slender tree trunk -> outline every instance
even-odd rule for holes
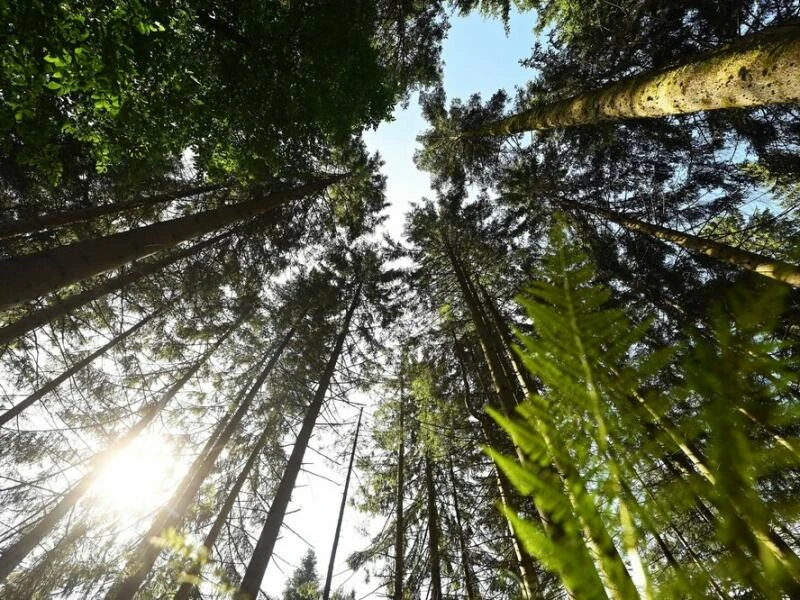
[[[631,231],[643,233],[655,238],[674,243],[680,246],[706,255],[722,262],[726,262],[738,268],[755,272],[763,276],[781,281],[795,287],[800,287],[800,266],[788,263],[697,236],[668,228],[648,223],[632,217],[628,217],[614,211],[569,200],[563,199],[557,201],[561,206],[572,208],[604,217]]]
[[[243,597],[253,599],[257,598],[262,581],[280,531],[302,461],[325,397],[350,328],[352,317],[360,301],[362,286],[359,282],[346,313],[342,327],[320,380],[314,397],[306,412],[304,420],[265,522],[240,586],[240,592]]]
[[[563,491],[571,506],[574,515],[583,530],[598,572],[603,573],[606,579],[606,590],[614,598],[624,599],[637,597],[636,588],[608,531],[600,519],[592,519],[596,526],[586,517],[588,504],[584,500],[588,495],[583,480],[571,462],[558,460],[558,449],[541,428],[539,432],[554,459],[551,466],[543,466],[528,460],[515,444],[515,449],[520,462],[530,468],[536,468],[541,479],[555,477],[560,483]],[[481,307],[463,265],[443,233],[443,241],[450,258],[464,297],[470,309],[479,337],[486,336],[481,342],[487,362],[497,366],[490,369],[493,381],[498,394],[513,394],[514,387],[509,374],[513,369],[507,362],[508,351],[497,348],[498,340],[502,340]],[[541,521],[548,535],[557,543],[564,534],[562,524],[547,511],[543,510],[534,496],[534,502]],[[513,406],[500,407],[510,417],[513,412]],[[526,380],[517,373],[520,383],[525,386]]]
[[[146,408],[142,417],[137,423],[115,441],[110,448],[100,452],[91,459],[93,466],[71,489],[67,491],[49,512],[0,556],[0,581],[4,580],[37,545],[52,532],[55,527],[68,512],[74,508],[77,503],[91,487],[102,471],[108,458],[121,451],[147,427],[229,336],[240,323],[241,318],[229,328],[214,345],[209,348],[154,404]]]
[[[602,88],[514,114],[462,135],[466,137],[502,135],[634,118],[651,118],[728,108],[745,108],[776,104],[800,102],[800,24],[786,24],[746,37],[713,52],[699,56],[678,66],[645,73],[610,84]]]
[[[346,478],[333,543],[326,578],[325,585],[323,591],[322,600],[329,600],[330,593],[332,582],[334,566],[338,545],[349,486],[351,476],[357,447],[363,409],[360,410],[356,429]]]
[[[433,476],[433,468],[429,454],[426,451],[425,460],[425,474],[427,497],[428,539],[430,570],[430,600],[442,600],[441,565],[440,547],[441,541],[438,508],[436,502],[436,494]]]
[[[48,382],[29,396],[0,415],[0,426],[4,425],[16,417],[33,404],[57,388],[61,384],[69,379],[96,359],[134,334],[167,309],[169,305],[152,313],[141,320],[136,324],[73,365],[61,374]]]
[[[15,236],[64,226],[87,221],[106,215],[116,214],[134,209],[157,205],[226,188],[229,184],[210,184],[206,185],[193,186],[171,192],[136,198],[126,201],[79,209],[61,213],[56,213],[32,217],[22,221],[16,221],[0,227],[0,240]]]
[[[208,549],[210,555],[235,503],[239,493],[247,480],[261,452],[273,432],[266,426],[260,438],[256,443],[245,465],[228,494],[215,520],[204,539],[203,546]],[[187,581],[182,583],[174,597],[174,600],[189,600],[191,593],[197,586]],[[190,571],[190,575],[199,576],[201,569],[199,565]]]
[[[405,478],[405,427],[404,416],[405,410],[403,361],[401,362],[400,381],[400,387],[399,426],[400,438],[398,452],[396,506],[396,525],[394,550],[395,554],[394,561],[394,575],[393,600],[404,600],[403,591],[404,584],[405,566],[404,529],[405,531],[404,512]]]
[[[255,198],[247,201],[95,239],[59,247],[29,255],[10,258],[0,262],[0,279],[7,284],[0,288],[0,309],[30,300],[70,284],[121,266],[136,259],[173,247],[179,243],[200,235],[214,231],[236,222],[268,212],[281,205],[319,191],[340,180],[344,176],[333,176],[319,182],[303,185],[293,189]]]
[[[131,284],[160,271],[166,267],[182,259],[195,255],[232,234],[229,231],[154,261],[143,263],[135,263],[128,271],[110,278],[90,288],[78,293],[56,301],[43,308],[34,310],[16,321],[0,328],[0,345],[5,344],[33,330],[68,314],[73,310],[108,294],[116,292]]]
[[[449,477],[451,486],[459,549],[464,577],[465,588],[467,600],[480,600],[480,597],[474,573],[471,567],[468,545],[458,498],[458,493],[452,457],[452,455],[448,456],[449,462]]]
[[[167,529],[179,527],[197,492],[208,475],[212,470],[221,452],[237,430],[243,418],[251,406],[258,392],[277,363],[284,349],[294,335],[294,329],[290,329],[270,356],[263,369],[245,395],[240,397],[237,408],[228,421],[222,420],[217,428],[177,489],[172,498],[159,512],[147,533],[141,541],[126,565],[125,571],[128,575],[109,591],[105,600],[131,600],[137,592],[152,568],[161,550],[151,542],[152,538],[162,535]]]
[[[475,325],[485,362],[489,369],[490,377],[502,411],[510,417],[517,402],[516,392],[505,374],[507,369],[502,363],[484,314],[474,295],[466,273],[463,269],[460,261],[446,235],[442,233],[442,242],[448,256],[473,323]],[[533,559],[520,544],[515,534],[513,525],[509,522],[509,528],[511,532],[521,576],[523,598],[530,599],[542,597],[541,584],[538,580]],[[504,477],[498,471],[498,483],[503,503],[512,507],[516,505],[512,500],[512,492]],[[540,511],[539,515],[544,527],[548,527],[551,520]],[[485,426],[486,415],[479,415],[479,420]],[[521,461],[525,458],[515,446]],[[488,427],[484,429],[484,434],[489,435]],[[486,439],[492,445],[492,440]]]

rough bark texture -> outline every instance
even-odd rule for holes
[[[360,301],[361,285],[359,284],[346,313],[343,325],[322,375],[313,399],[308,408],[301,428],[260,535],[240,585],[240,595],[244,598],[254,599],[258,597],[259,589],[278,537],[303,459],[336,366],[349,330],[352,317]]]
[[[207,185],[195,186],[172,192],[137,198],[126,201],[64,212],[32,217],[23,221],[12,222],[4,226],[0,226],[0,240],[15,236],[87,221],[106,215],[116,214],[134,209],[161,204],[222,189],[228,187],[226,184],[209,184]]]
[[[508,135],[520,132],[590,124],[605,121],[638,118],[650,118],[727,108],[747,108],[771,104],[794,103],[800,101],[800,24],[786,24],[746,37],[730,45],[677,66],[628,78],[601,88],[543,106],[522,111],[463,135],[468,136]]]
[[[37,401],[54,390],[62,383],[66,381],[97,358],[138,331],[154,318],[164,312],[166,307],[149,315],[127,330],[114,338],[81,360],[74,364],[60,375],[50,381],[20,402],[0,415],[0,426],[4,425],[17,416]]]
[[[147,427],[229,336],[242,320],[235,322],[217,342],[164,393],[157,402],[146,408],[142,417],[137,423],[115,441],[110,448],[97,454],[91,459],[92,469],[85,475],[69,490],[60,499],[34,526],[23,534],[17,542],[6,550],[0,557],[0,581],[4,580],[20,563],[55,527],[61,520],[77,503],[90,488],[101,473],[105,463],[104,459],[120,451]]]
[[[330,593],[332,582],[334,566],[343,519],[351,476],[357,447],[363,409],[363,407],[359,413],[349,464],[341,501],[336,528],[323,591],[322,600],[329,600]]]
[[[106,280],[81,292],[66,297],[56,301],[42,308],[34,310],[21,318],[5,326],[0,328],[0,345],[5,344],[33,330],[68,314],[73,310],[108,294],[116,292],[148,276],[158,272],[170,265],[182,259],[195,255],[226,237],[232,234],[228,231],[205,241],[195,244],[188,248],[170,254],[154,261],[143,263],[136,263],[127,271]]]
[[[744,250],[738,249],[729,245],[642,221],[632,217],[628,217],[614,211],[565,199],[558,202],[564,207],[573,208],[604,217],[632,231],[643,233],[662,240],[674,243],[680,246],[706,255],[744,270],[749,270],[769,278],[784,282],[795,287],[800,287],[800,266],[795,265]]]
[[[14,257],[0,262],[0,280],[7,282],[0,290],[0,309],[30,300],[64,286],[121,266],[136,259],[167,249],[194,237],[217,230],[233,223],[268,212],[280,205],[322,190],[344,176],[337,176],[289,190],[255,198],[247,201],[95,239],[88,240],[29,255]]]
[[[283,351],[293,336],[295,329],[291,329],[272,353],[267,363],[244,397],[239,398],[238,406],[229,420],[222,420],[182,481],[171,499],[159,512],[147,533],[139,544],[126,565],[125,571],[127,575],[109,591],[105,600],[132,600],[152,568],[161,550],[150,542],[152,538],[160,536],[171,527],[178,528],[201,485],[213,468],[218,457],[239,426],[261,387],[278,361]]]

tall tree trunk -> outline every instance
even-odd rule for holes
[[[233,232],[229,231],[184,249],[169,254],[154,261],[133,264],[129,270],[125,272],[110,278],[81,292],[56,301],[42,308],[34,310],[17,320],[0,328],[0,345],[5,344],[33,330],[68,314],[73,310],[108,294],[116,292],[131,284],[160,271],[166,267],[182,259],[195,255],[225,238]]]
[[[174,246],[181,242],[203,234],[218,230],[232,223],[269,212],[280,205],[324,189],[345,176],[333,176],[321,181],[303,185],[293,189],[262,196],[243,202],[95,239],[59,247],[29,255],[10,258],[0,262],[0,280],[8,283],[0,289],[0,309],[30,300],[70,284],[121,266],[134,260]]]
[[[651,118],[728,108],[747,108],[773,104],[794,103],[800,101],[800,24],[785,24],[746,37],[713,52],[699,56],[680,65],[653,72],[648,72],[610,84],[605,87],[511,115],[475,130],[464,132],[465,137],[508,135],[515,133],[638,118]]]
[[[456,484],[455,472],[453,464],[452,455],[449,455],[449,468],[448,472],[451,486],[459,549],[464,577],[465,589],[467,600],[480,600],[477,583],[471,565],[467,540],[458,498],[458,492]]]
[[[226,522],[235,503],[239,493],[247,480],[260,454],[273,432],[266,426],[264,430],[256,443],[244,467],[239,474],[233,486],[228,493],[224,502],[215,520],[204,539],[203,544],[210,554]],[[189,600],[191,593],[197,587],[192,583],[187,581],[182,583],[175,595],[173,600]],[[200,566],[198,565],[189,573],[194,576],[200,576]]]
[[[45,537],[50,534],[63,517],[70,511],[91,487],[102,471],[108,458],[121,451],[147,427],[229,336],[243,320],[239,319],[162,395],[157,402],[146,408],[142,417],[135,425],[117,439],[110,447],[92,457],[91,462],[94,466],[69,490],[61,498],[32,528],[23,534],[19,540],[5,551],[0,558],[0,581],[4,580],[36,546],[40,544]]]
[[[466,302],[469,313],[476,330],[486,364],[489,369],[490,376],[501,410],[509,416],[513,413],[517,401],[516,392],[505,374],[507,370],[496,350],[495,337],[491,332],[460,261],[446,234],[442,232],[441,239],[457,279],[462,296]],[[514,532],[514,528],[510,521],[508,523],[521,576],[522,592],[525,599],[542,598],[541,584],[538,579],[534,559],[521,545]],[[516,504],[512,499],[512,491],[504,476],[498,470],[498,484],[503,504],[514,508]],[[496,447],[485,422],[487,415],[481,414],[476,416],[484,428],[484,434],[490,446]],[[551,520],[540,511],[539,515],[544,527],[548,527]],[[525,459],[516,447],[520,460]]]
[[[334,566],[338,545],[350,481],[357,447],[363,409],[360,409],[346,478],[335,533],[324,587],[323,591],[322,600],[329,600],[330,593],[332,582]]]
[[[400,372],[399,441],[397,468],[396,490],[396,522],[394,550],[394,571],[392,600],[404,600],[403,590],[405,575],[405,562],[404,533],[405,529],[404,514],[405,474],[405,444],[404,375],[403,370],[404,364],[401,360]]]
[[[429,454],[426,451],[425,460],[425,476],[427,497],[428,541],[430,572],[430,589],[429,596],[430,600],[442,600],[441,565],[440,547],[441,541],[438,508],[436,502],[436,492],[433,477],[433,468]]]
[[[346,313],[342,327],[321,377],[313,399],[306,412],[304,420],[260,535],[240,585],[240,592],[243,597],[253,599],[257,598],[262,581],[280,531],[302,461],[325,397],[348,333],[353,315],[360,301],[362,285],[359,282]]]
[[[36,391],[17,404],[0,415],[0,426],[4,425],[17,416],[37,401],[54,390],[61,384],[69,379],[96,359],[137,332],[155,318],[164,312],[176,300],[172,300],[167,306],[152,313],[124,332],[120,334],[72,366],[55,378],[49,381]]]
[[[573,208],[606,218],[631,231],[643,233],[659,239],[674,243],[682,247],[704,254],[722,262],[726,262],[741,269],[755,272],[763,276],[784,282],[795,287],[800,287],[800,266],[788,263],[697,236],[653,224],[606,209],[570,200],[562,199],[557,202],[563,207]]]
[[[126,565],[125,571],[128,575],[109,591],[105,600],[131,600],[141,586],[162,550],[150,542],[152,538],[162,535],[167,529],[179,527],[198,490],[212,469],[221,452],[237,430],[244,416],[251,406],[258,392],[270,374],[294,334],[295,329],[291,328],[268,358],[262,361],[265,366],[244,396],[240,396],[238,406],[230,419],[221,421],[168,503],[161,509]]]
[[[218,190],[229,187],[229,184],[208,184],[206,185],[192,186],[171,192],[136,198],[121,202],[63,212],[37,216],[0,226],[0,240],[15,236],[64,226],[87,221],[106,215],[116,214],[131,210],[165,203]]]
[[[637,597],[636,588],[614,543],[613,539],[600,519],[586,519],[588,503],[584,499],[589,497],[584,483],[571,461],[558,461],[559,450],[541,428],[539,432],[554,461],[552,465],[544,466],[528,460],[515,444],[515,449],[520,462],[529,468],[537,470],[539,479],[554,478],[560,482],[562,489],[583,532],[599,573],[603,573],[606,580],[606,591],[614,598],[624,599]],[[513,393],[514,387],[509,374],[513,369],[507,360],[508,352],[498,348],[498,343],[502,344],[501,336],[493,329],[489,318],[481,306],[467,273],[443,231],[442,239],[457,277],[462,293],[473,317],[479,337],[487,337],[481,343],[495,388],[499,395]],[[561,523],[542,507],[533,497],[534,503],[543,526],[550,537],[557,543],[564,533]],[[509,417],[513,412],[513,406],[500,406]],[[518,374],[520,384],[525,386],[525,379]]]

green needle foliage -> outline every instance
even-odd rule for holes
[[[551,514],[555,523],[548,529],[505,508],[526,548],[578,598],[693,597],[758,595],[775,599],[796,592],[800,575],[797,556],[776,531],[797,512],[797,502],[784,493],[798,466],[797,445],[787,433],[797,422],[797,410],[789,396],[797,382],[786,349],[771,335],[783,307],[783,290],[770,286],[758,293],[732,294],[713,312],[711,331],[692,332],[678,348],[649,348],[647,341],[648,322],[633,324],[621,309],[611,308],[612,290],[593,284],[595,268],[559,223],[550,235],[550,248],[533,283],[519,300],[533,325],[534,334],[517,332],[523,363],[539,383],[539,393],[530,396],[513,417],[490,411],[521,452],[521,461],[489,448],[489,454],[521,493],[532,498],[539,510]],[[710,534],[706,540],[694,539],[691,552],[678,551],[674,543],[687,521]]]

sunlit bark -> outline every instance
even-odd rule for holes
[[[775,104],[800,102],[800,24],[786,24],[749,36],[716,51],[687,61],[680,65],[653,72],[648,72],[610,84],[605,87],[539,107],[534,107],[509,116],[473,131],[464,132],[463,136],[483,136],[506,135],[527,131],[542,130],[626,119],[651,118],[728,108],[747,108]]]

